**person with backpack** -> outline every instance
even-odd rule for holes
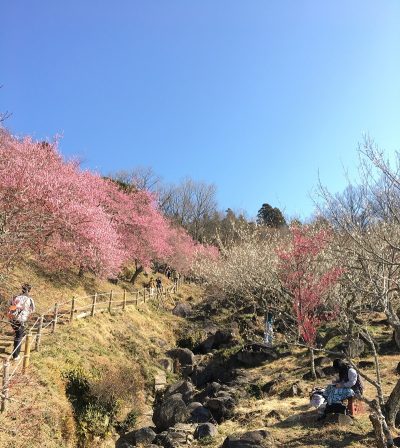
[[[327,404],[324,410],[324,414],[319,417],[318,420],[323,420],[328,414],[332,413],[349,415],[353,417],[357,409],[357,398],[360,398],[363,394],[363,384],[360,377],[355,369],[341,359],[335,359],[332,366],[334,371],[338,374],[338,377],[334,380],[332,384],[327,387],[322,394],[326,399]],[[348,401],[347,406],[343,403],[345,399]]]
[[[31,285],[27,283],[22,285],[22,294],[19,295],[11,299],[8,315],[11,325],[15,333],[13,350],[12,354],[13,360],[18,360],[20,357],[20,353],[23,339],[25,335],[25,325],[31,313],[35,311],[35,305],[33,300],[30,296],[29,293],[31,289]]]
[[[356,370],[344,361],[341,359],[334,359],[332,367],[338,373],[338,377],[334,383],[337,388],[351,388],[354,392],[355,396],[361,396],[363,393],[363,385],[361,380]]]

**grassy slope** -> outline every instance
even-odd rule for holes
[[[76,367],[105,376],[112,376],[122,369],[132,369],[136,372],[138,384],[148,386],[137,396],[135,406],[144,414],[149,406],[145,391],[150,389],[154,375],[157,371],[157,361],[166,347],[175,345],[175,332],[183,322],[168,312],[157,311],[150,305],[141,305],[138,310],[132,306],[128,307],[126,314],[119,311],[101,314],[91,318],[76,321],[71,325],[60,325],[58,333],[44,337],[41,352],[32,354],[32,364],[27,374],[17,376],[11,387],[11,396],[12,400],[6,413],[0,415],[0,447],[19,448],[41,447],[58,448],[75,446],[75,425],[71,406],[65,394],[65,384],[62,378],[62,373]],[[21,281],[30,281],[34,286],[32,292],[39,310],[45,310],[56,301],[64,300],[74,295],[90,294],[96,291],[118,290],[122,287],[132,289],[132,285],[124,284],[117,286],[91,277],[81,278],[72,276],[50,280],[28,266],[16,272],[14,280],[16,292]],[[183,285],[179,294],[184,299],[191,296],[196,300],[202,291],[194,285]],[[137,286],[141,286],[149,280],[143,275],[137,280]],[[98,443],[102,446],[114,446],[113,441]]]

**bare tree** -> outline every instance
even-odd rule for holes
[[[178,224],[184,227],[191,234],[193,238],[199,241],[204,241],[205,229],[207,220],[210,219],[217,210],[216,193],[216,189],[215,185],[187,178],[179,184],[170,188],[168,194],[164,194],[164,201],[162,208],[165,214]]]

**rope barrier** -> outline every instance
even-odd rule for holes
[[[4,360],[3,366],[2,387],[0,391],[0,408],[1,412],[5,411],[7,406],[7,402],[13,399],[9,397],[9,389],[13,378],[21,366],[23,373],[28,366],[31,350],[35,345],[38,350],[40,343],[36,346],[36,341],[40,341],[41,336],[51,334],[56,331],[57,324],[69,322],[72,322],[80,312],[85,317],[93,316],[98,312],[102,312],[118,308],[125,312],[125,306],[129,304],[139,305],[155,299],[162,302],[163,296],[171,295],[178,292],[178,287],[174,285],[159,291],[155,291],[151,295],[149,289],[144,288],[140,290],[136,290],[129,293],[125,292],[109,292],[95,293],[94,295],[79,297],[75,297],[62,303],[57,303],[48,309],[43,313],[37,316],[35,321],[26,329],[26,333],[18,344],[13,350]],[[24,353],[14,365],[14,360],[12,366],[13,370],[10,373],[10,364],[17,349],[22,349],[22,344],[25,344]],[[90,303],[76,308],[75,305],[77,301],[81,302],[84,300],[90,300]],[[0,323],[4,323],[4,328],[11,323],[8,320],[0,319]],[[62,307],[66,307],[69,305],[71,309],[59,311]],[[43,320],[47,316],[52,318],[44,324]],[[116,296],[122,296],[123,300],[114,300]],[[50,332],[43,332],[51,326]],[[127,294],[131,294],[132,298],[128,298]],[[103,296],[105,300],[97,300]],[[111,306],[115,304],[114,308]]]

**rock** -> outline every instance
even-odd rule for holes
[[[396,370],[396,373],[400,375],[400,361],[397,366],[395,372]]]
[[[167,381],[165,372],[161,372],[154,376],[154,390],[157,391],[161,391],[165,389],[166,387]]]
[[[208,383],[214,380],[214,371],[206,366],[198,366],[191,375],[191,379],[196,386],[201,388],[202,387]]]
[[[271,410],[266,416],[267,419],[275,419],[279,421],[283,420],[282,419],[282,416],[275,410]]]
[[[233,414],[235,403],[234,399],[231,397],[218,397],[214,398],[211,398],[206,401],[205,407],[208,408],[216,422],[219,423],[231,418]]]
[[[274,393],[274,389],[275,389],[278,383],[278,381],[279,380],[275,379],[268,382],[261,386],[261,390],[263,393],[272,395]]]
[[[328,357],[323,356],[315,359],[315,366],[321,367],[328,366],[332,364],[332,360]]]
[[[169,350],[167,353],[172,359],[177,359],[180,363],[182,365],[194,365],[196,364],[195,359],[195,357],[192,351],[186,348],[178,348],[180,347]]]
[[[252,343],[244,346],[236,355],[237,360],[248,367],[254,367],[259,366],[263,364],[268,361],[276,360],[278,357],[276,352],[274,349],[263,344],[256,343]]]
[[[150,340],[151,342],[161,348],[165,348],[168,344],[165,340],[155,337],[151,337]]]
[[[352,340],[351,340],[348,346],[348,350],[350,358],[355,358],[359,357],[365,353],[366,349],[364,341],[360,339],[354,339]]]
[[[180,423],[168,429],[168,431],[164,431],[156,436],[155,441],[156,444],[165,448],[178,448],[189,445],[193,441],[194,437],[195,426],[190,424],[184,424]]]
[[[290,386],[290,387],[286,389],[280,394],[281,398],[290,398],[298,396],[302,396],[305,394],[304,393],[303,389],[299,383],[295,383]]]
[[[188,404],[187,407],[188,412],[190,413],[194,410],[199,407],[201,407],[203,406],[201,402],[192,402]]]
[[[202,439],[206,437],[210,437],[211,438],[215,437],[218,433],[216,426],[211,423],[203,423],[198,426],[195,431],[194,436],[195,439]]]
[[[274,448],[274,441],[272,437],[268,431],[264,430],[257,430],[253,431],[250,431],[243,434],[235,434],[227,437],[223,443],[222,448]]]
[[[165,393],[165,398],[176,394],[181,394],[184,402],[187,403],[191,402],[194,394],[194,390],[195,390],[193,385],[190,381],[184,380],[182,380],[178,382],[173,384],[168,387]]]
[[[358,363],[358,367],[362,369],[367,369],[374,368],[375,366],[374,362],[372,361],[361,361]]]
[[[337,372],[335,370],[332,366],[328,366],[323,368],[323,371],[326,376],[337,376]]]
[[[323,369],[320,367],[316,367],[315,369],[316,377],[319,378],[325,378],[326,376]],[[311,370],[302,376],[303,380],[314,380]]]
[[[192,410],[190,414],[189,421],[193,423],[204,423],[209,422],[212,418],[212,416],[210,410],[205,407],[201,405]]]
[[[194,396],[194,399],[202,403],[208,398],[215,397],[216,393],[221,389],[221,384],[216,382],[210,382],[212,383],[208,383],[204,390],[198,393]]]
[[[180,422],[185,422],[189,416],[185,402],[184,402],[181,394],[177,393],[177,394],[169,396],[160,403],[155,406],[153,414],[153,421],[157,427],[158,431],[163,431],[176,424]]]
[[[118,448],[134,448],[134,445],[131,444],[125,440],[123,440],[119,439],[116,443],[115,447]]]
[[[331,349],[337,352],[348,352],[348,353],[351,358],[356,358],[360,357],[367,352],[366,347],[366,346],[363,340],[362,340],[358,338],[353,338],[349,343],[345,342],[341,342]]]
[[[151,427],[144,427],[133,432],[133,441],[134,445],[142,445],[147,446],[151,444],[154,440],[156,436],[156,434]]]
[[[172,359],[168,358],[163,358],[158,361],[159,365],[166,371],[168,372],[172,372],[173,370],[173,363]]]
[[[189,304],[180,302],[176,304],[172,311],[172,313],[176,316],[182,317],[183,318],[187,318],[192,312],[192,306]]]
[[[196,351],[200,353],[208,353],[214,349],[219,349],[223,346],[229,346],[237,342],[235,340],[232,332],[228,330],[217,330],[214,334],[210,335],[206,340],[201,343],[196,347]]]

